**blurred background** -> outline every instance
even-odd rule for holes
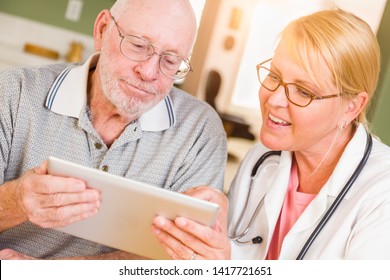
[[[261,120],[257,96],[259,86],[256,75],[255,65],[262,61],[271,57],[277,35],[289,21],[306,14],[336,6],[354,13],[369,23],[378,38],[382,53],[382,66],[379,86],[376,94],[377,98],[371,104],[369,117],[372,124],[372,132],[390,146],[390,131],[389,127],[390,115],[390,76],[390,5],[386,0],[217,0],[191,0],[198,19],[198,37],[190,60],[194,70],[184,81],[178,81],[177,86],[212,105],[220,115],[227,133],[229,146],[229,161],[226,174],[226,186],[230,183],[239,162],[246,152],[257,140]],[[93,27],[96,15],[103,9],[111,7],[115,0],[0,0],[0,69],[21,65],[37,65],[70,61],[82,61],[93,53]]]

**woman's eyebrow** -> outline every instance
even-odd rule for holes
[[[281,71],[275,66],[271,64],[270,69],[272,72],[278,75],[280,79],[287,83],[293,83],[308,89],[309,90],[316,92],[320,91],[320,89],[316,86],[314,82],[310,80],[306,80],[299,78],[297,78],[291,81],[284,81],[283,75]]]

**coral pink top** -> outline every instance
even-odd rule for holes
[[[297,167],[295,160],[293,161],[290,174],[290,178],[287,192],[274,232],[268,252],[266,259],[269,260],[274,260],[278,259],[284,238],[287,234],[296,221],[308,205],[317,194],[309,194],[296,191],[299,185]]]

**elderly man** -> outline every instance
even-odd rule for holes
[[[197,185],[206,185],[222,189],[226,156],[226,139],[223,127],[216,113],[205,103],[173,87],[174,80],[184,78],[191,69],[188,58],[195,39],[196,23],[192,7],[187,0],[176,1],[166,0],[117,0],[110,11],[105,9],[97,16],[94,27],[94,40],[96,52],[82,65],[57,65],[28,68],[16,68],[0,74],[0,175],[0,259],[39,258],[43,259],[58,258],[103,259],[132,258],[136,256],[53,230],[52,228],[66,225],[89,217],[98,212],[100,197],[98,191],[87,187],[85,183],[75,178],[65,178],[48,175],[45,160],[48,156],[54,156],[175,191],[184,191]]]

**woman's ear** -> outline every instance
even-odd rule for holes
[[[359,92],[361,93],[356,94],[353,98],[347,101],[347,109],[344,115],[344,118],[348,124],[358,117],[358,116],[363,110],[367,104],[368,102],[369,96],[368,98],[368,93],[364,92]]]
[[[95,51],[100,51],[103,44],[104,35],[106,30],[108,26],[111,21],[111,16],[110,11],[106,9],[100,12],[95,21],[94,28],[94,45]]]

